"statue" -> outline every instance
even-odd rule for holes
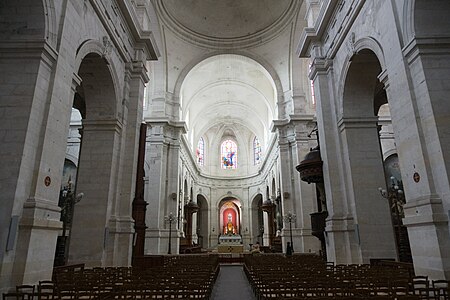
[[[230,234],[235,234],[234,226],[232,222],[232,217],[231,213],[228,213],[228,221],[226,227],[226,234],[232,235]]]

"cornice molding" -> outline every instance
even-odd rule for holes
[[[305,123],[314,122],[315,120],[315,115],[311,114],[291,114],[287,117],[289,118],[283,119],[273,120],[273,121],[270,128],[271,132],[275,132],[279,130],[288,125],[291,125],[300,122],[307,122]]]
[[[170,126],[180,130],[182,134],[186,133],[188,129],[187,128],[186,122],[182,121],[177,121],[171,120],[168,118],[155,118],[149,117],[144,119],[144,121],[147,125],[152,126]]]
[[[118,0],[117,3],[121,13],[121,16],[129,32],[128,36],[133,37],[134,44],[132,46],[134,50],[141,47],[146,54],[146,58],[155,60],[160,55],[152,34],[150,31],[143,31],[139,23],[136,13],[132,7],[130,7],[129,1],[123,0]],[[131,61],[134,59],[135,53],[129,53],[124,44],[120,41],[121,37],[117,35],[116,26],[110,21],[111,19],[107,14],[103,4],[100,0],[89,0],[94,9],[98,17],[108,34],[119,54],[124,61]]]
[[[421,55],[450,54],[450,37],[416,37],[407,44],[402,50],[404,56],[410,64]]]
[[[42,39],[43,40],[25,40],[3,41],[0,44],[0,58],[17,59],[25,59],[29,58],[34,59],[41,59],[51,68],[55,63],[58,57],[58,53],[49,43]]]
[[[315,23],[314,28],[309,27],[305,28],[301,35],[297,49],[297,55],[300,57],[309,57],[309,54],[313,45],[321,40],[330,20],[333,15],[336,5],[337,7],[338,1],[336,0],[328,0],[328,3],[326,5],[322,5],[321,9]]]
[[[142,45],[147,53],[147,58],[150,60],[157,60],[160,55],[161,55],[158,48],[152,32],[150,31],[142,30],[141,26],[138,19],[136,12],[132,6],[130,1],[122,0],[118,0],[117,2],[120,9],[129,27],[135,42],[135,46]]]
[[[346,5],[345,1],[329,0],[328,1],[327,5],[323,5],[320,12],[314,28],[305,28],[300,38],[297,50],[297,55],[300,57],[309,57],[314,46],[318,45],[323,48],[330,38],[328,49],[322,49],[322,55],[328,58],[334,58],[334,57],[344,41],[359,13],[367,0],[349,0],[350,4]],[[337,17],[342,15],[345,14],[342,18],[342,23],[338,23]],[[337,31],[333,33],[329,36],[331,30]],[[348,6],[348,10],[346,11],[342,9]]]

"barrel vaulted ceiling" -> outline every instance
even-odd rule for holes
[[[188,130],[187,137],[195,149],[198,138],[210,130],[226,127],[241,132],[243,128],[259,138],[264,146],[267,146],[271,135],[270,128],[273,120],[279,118],[280,107],[284,105],[284,93],[293,90],[291,79],[292,58],[296,47],[294,40],[295,32],[299,30],[299,21],[304,22],[303,0],[152,0],[159,20],[161,41],[160,48],[164,49],[159,63],[164,64],[158,68],[165,69],[165,79],[155,78],[156,82],[160,81],[161,89],[173,94],[175,100],[180,102],[179,113],[174,113],[179,119],[186,122]]]

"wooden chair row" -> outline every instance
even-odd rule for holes
[[[377,298],[384,299],[449,299],[449,282],[444,280],[429,281],[427,277],[421,276],[411,276],[411,271],[407,268],[400,265],[336,265],[302,257],[285,259],[281,256],[264,258],[254,256],[245,258],[245,272],[258,299],[373,299]]]

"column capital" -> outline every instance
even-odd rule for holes
[[[49,44],[43,40],[35,40],[17,41],[13,41],[3,40],[0,44],[0,50],[1,56],[11,59],[42,59],[50,68],[55,64],[58,57],[58,52]]]
[[[144,62],[140,60],[135,60],[130,62],[126,63],[125,68],[126,72],[125,73],[129,79],[141,79],[144,83],[148,83],[149,82],[148,71]]]
[[[123,125],[121,121],[117,119],[101,120],[92,120],[86,119],[82,121],[83,127],[83,132],[90,131],[112,131],[114,130],[120,133],[122,129]]]
[[[353,128],[370,128],[377,127],[378,123],[378,116],[373,116],[375,117],[363,117],[359,118],[353,117],[342,117],[342,118],[338,120],[338,124],[337,124],[340,131],[343,131],[344,129]]]
[[[185,121],[174,121],[167,119],[163,118],[159,119],[155,118],[149,118],[144,120],[149,128],[148,132],[148,136],[149,136],[151,140],[156,140],[164,142],[169,142],[172,144],[177,143],[177,144],[181,143],[181,136],[187,132],[187,127]]]
[[[330,72],[333,68],[333,60],[323,57],[313,57],[312,60],[310,70],[308,76],[310,80],[314,80],[318,75],[325,75]]]
[[[448,52],[448,50],[450,47],[450,37],[415,37],[404,47],[403,47],[402,51],[409,64],[413,63],[419,56],[430,55],[441,55]]]
[[[291,114],[287,119],[277,120],[273,120],[271,131],[273,132],[278,131],[279,135],[280,141],[283,139],[292,142],[307,140],[311,140],[309,134],[313,129],[316,125],[315,115],[303,114]]]

